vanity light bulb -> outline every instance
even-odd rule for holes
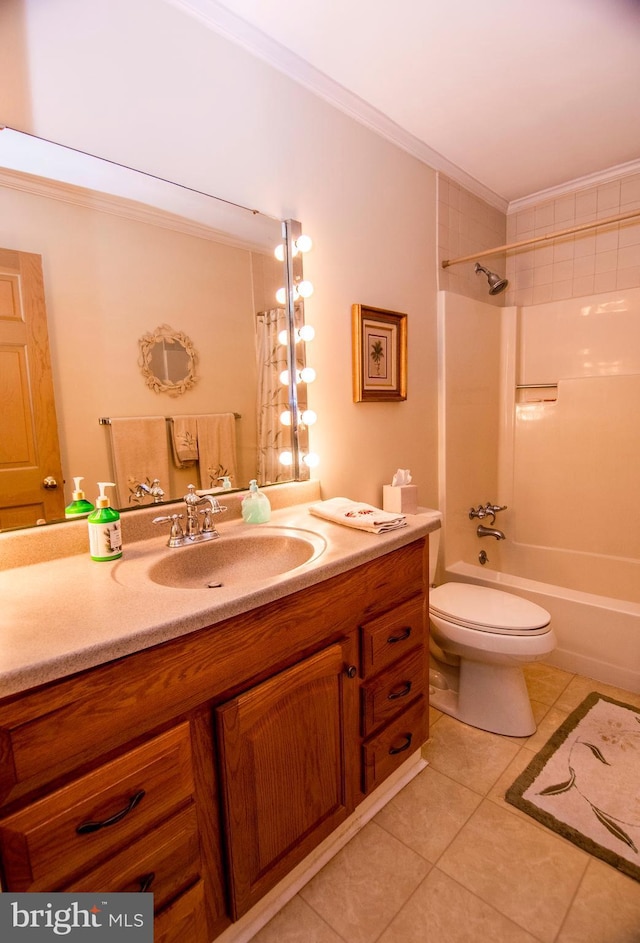
[[[317,415],[312,409],[308,409],[303,411],[301,415],[301,419],[304,425],[309,426],[313,425],[317,420]]]
[[[309,452],[303,456],[302,461],[310,468],[314,468],[318,466],[320,462],[320,458],[318,454],[314,452]]]
[[[312,248],[313,244],[311,238],[307,235],[303,234],[298,237],[295,243],[295,245],[300,252],[304,253],[308,251]]]
[[[280,372],[279,378],[282,385],[287,386],[289,385],[289,374],[288,370],[287,370]]]
[[[316,378],[316,373],[314,369],[310,367],[304,367],[300,372],[300,379],[305,383],[312,383]]]
[[[278,343],[284,346],[288,344],[288,332],[286,329],[279,332],[278,337]]]
[[[313,284],[307,280],[302,280],[297,285],[298,294],[304,298],[309,298],[313,294],[314,290]]]
[[[299,328],[298,332],[297,332],[299,336],[303,341],[308,342],[312,340],[315,336],[315,329],[311,325],[305,324]]]
[[[274,253],[276,259],[281,262],[284,262],[285,254],[285,248],[282,243],[275,248]]]
[[[285,288],[279,288],[276,293],[275,297],[277,302],[282,305],[286,304],[287,294]]]
[[[285,409],[280,415],[280,421],[283,425],[287,426],[291,426],[292,419],[291,412]]]
[[[289,451],[285,451],[280,453],[279,460],[281,465],[288,466],[292,465],[293,461],[293,454]]]

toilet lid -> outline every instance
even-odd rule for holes
[[[440,585],[429,592],[429,610],[449,621],[479,629],[518,632],[543,628],[551,622],[550,614],[540,606],[516,595],[487,587],[464,583],[451,582]]]

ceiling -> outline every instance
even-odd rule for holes
[[[485,0],[482,4],[465,0],[298,0],[169,0],[233,39],[438,169],[442,170],[504,209],[512,202],[586,176],[602,174],[629,162],[640,162],[640,0]]]

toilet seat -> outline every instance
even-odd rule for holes
[[[510,635],[536,635],[548,632],[551,619],[550,614],[543,608],[519,596],[490,588],[467,583],[449,582],[432,589],[429,596],[429,612],[453,624],[480,631]]]

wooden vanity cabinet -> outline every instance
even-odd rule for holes
[[[319,584],[204,629],[33,690],[0,701],[0,860],[6,890],[154,891],[156,943],[207,943],[252,905],[352,813],[361,800],[426,739],[426,650],[425,646],[426,542],[422,539]]]
[[[216,709],[224,798],[225,821],[229,853],[229,874],[233,917],[239,917],[323,839],[347,818],[355,806],[355,796],[349,787],[353,758],[357,753],[357,682],[349,677],[348,666],[354,662],[353,640],[345,640],[317,653]]]

